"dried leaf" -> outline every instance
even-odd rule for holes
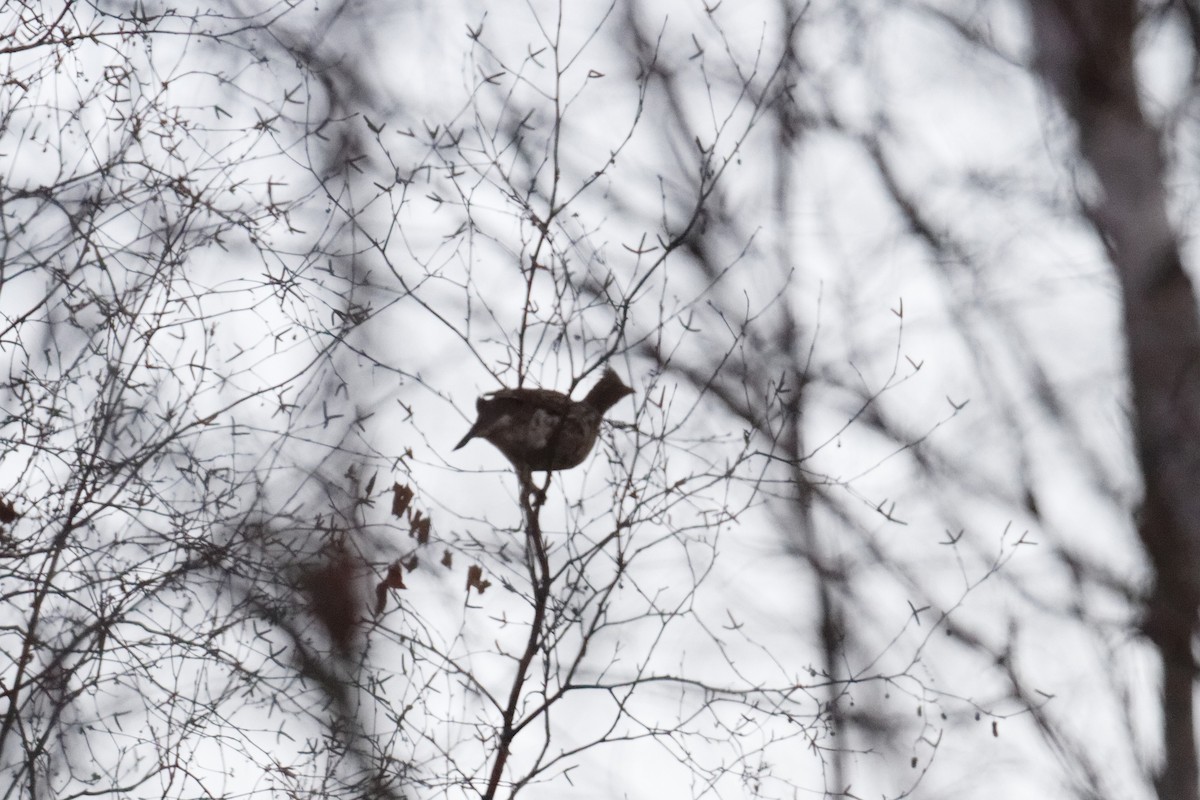
[[[393,497],[392,514],[396,517],[402,517],[407,509],[414,496],[413,490],[407,486],[403,486],[398,483],[394,483],[393,490]]]
[[[395,562],[389,565],[388,572],[384,582],[388,588],[402,589],[406,589],[402,576],[402,567],[399,562]]]
[[[379,615],[385,610],[387,601],[388,589],[407,589],[403,581],[401,564],[397,561],[389,565],[387,575],[376,587],[376,597],[375,614]]]
[[[467,586],[468,594],[471,588],[475,588],[481,596],[491,584],[490,581],[484,580],[482,567],[478,565],[473,565],[468,568],[467,579]]]
[[[441,564],[445,567],[448,568],[452,567],[452,554],[448,549],[444,551],[444,554],[441,560]]]
[[[303,579],[303,587],[308,595],[309,605],[314,616],[323,625],[334,644],[341,650],[346,651],[358,626],[360,611],[361,596],[358,592],[360,576],[355,559],[343,552],[337,552],[329,562],[322,566],[310,570]]]
[[[416,511],[411,515],[410,530],[410,535],[416,537],[419,544],[423,545],[428,542],[430,531],[431,519],[422,515],[421,511]]]

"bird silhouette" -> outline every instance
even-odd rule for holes
[[[549,471],[569,469],[582,463],[594,447],[603,415],[622,398],[633,392],[611,368],[606,368],[596,384],[581,401],[574,401],[566,394],[546,389],[504,388],[478,398],[476,402],[477,420],[454,449],[458,449],[474,438],[484,439],[500,450],[516,469],[524,486],[531,485],[531,471]]]

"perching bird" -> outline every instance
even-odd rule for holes
[[[531,472],[569,469],[580,464],[593,449],[603,415],[622,398],[633,392],[610,368],[606,368],[598,382],[581,401],[574,401],[564,394],[553,390],[520,388],[498,390],[476,400],[477,420],[454,450],[459,449],[474,437],[483,438],[499,449],[516,468],[524,485],[529,482]]]

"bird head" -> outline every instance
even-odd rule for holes
[[[597,384],[588,392],[583,402],[603,414],[625,396],[633,393],[633,389],[625,385],[614,371],[610,368],[606,368]]]

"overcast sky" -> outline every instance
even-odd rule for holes
[[[500,453],[481,440],[451,451],[472,421],[477,395],[517,382],[584,395],[606,360],[636,392],[613,408],[593,458],[552,482],[541,525],[569,584],[615,586],[576,677],[684,676],[741,692],[793,686],[794,697],[765,693],[754,710],[667,680],[618,705],[619,691],[580,691],[513,745],[513,775],[536,756],[546,730],[554,753],[587,744],[614,716],[631,740],[574,753],[522,793],[538,797],[817,797],[849,787],[854,796],[1074,797],[1094,783],[1114,797],[1150,797],[1157,744],[1153,655],[1132,631],[1147,573],[1132,523],[1140,489],[1131,451],[1117,289],[1101,244],[1077,211],[1095,182],[1072,158],[1072,129],[1032,75],[1023,9],[1016,3],[815,2],[786,9],[800,19],[789,41],[781,3],[659,4],[304,4],[278,18],[282,32],[239,32],[236,47],[178,35],[79,43],[57,80],[33,54],[12,54],[9,69],[45,75],[32,98],[11,97],[0,162],[7,187],[59,186],[58,205],[15,199],[0,308],[14,332],[3,344],[11,371],[86,376],[60,389],[78,432],[109,390],[102,367],[115,348],[111,309],[96,302],[68,311],[75,291],[43,268],[79,262],[80,296],[147,296],[159,329],[141,375],[148,418],[204,419],[187,446],[237,475],[216,527],[238,542],[246,508],[296,524],[262,553],[316,550],[335,520],[361,532],[366,604],[389,562],[418,553],[421,562],[370,629],[364,662],[389,688],[360,696],[360,722],[426,782],[412,796],[463,796],[462,781],[486,781],[496,720],[488,698],[506,698],[530,613],[516,478]],[[198,124],[138,145],[147,161],[183,170],[256,221],[186,252],[162,298],[140,268],[200,225],[158,228],[180,201],[130,200],[97,217],[97,243],[81,246],[55,208],[86,208],[92,166],[130,130],[111,110],[145,102],[172,108]],[[261,696],[228,714],[243,740],[201,739],[192,790],[281,792],[257,748],[298,760],[320,726],[310,719],[282,722]],[[1195,199],[1186,44],[1173,20],[1144,25],[1141,68],[1148,113],[1170,133],[1172,210],[1184,231]],[[168,509],[199,506],[179,464],[152,462],[162,492],[150,507],[98,519],[95,533],[155,574],[178,562]],[[30,498],[70,483],[73,465],[21,441],[10,429],[2,474]],[[806,518],[782,446],[787,396],[802,389],[799,468],[815,488]],[[418,547],[389,511],[394,480],[415,489],[414,507],[433,517],[433,544]],[[838,692],[820,680],[825,595],[835,597]],[[269,665],[285,634],[243,639],[232,629],[224,647]],[[229,585],[179,614],[199,629]],[[464,597],[463,574],[473,562],[492,583],[486,594]],[[102,86],[125,63],[143,71],[136,91]],[[211,692],[204,668],[173,652],[166,660]],[[629,571],[619,581],[608,533],[619,527]],[[416,707],[394,738],[380,735],[407,704]],[[545,673],[556,686],[571,659],[556,653]],[[154,440],[112,435],[112,454]],[[140,686],[144,730],[161,722]],[[307,72],[281,52],[281,41],[312,60]],[[373,475],[373,505],[351,501]],[[663,244],[688,229],[686,240],[665,259]],[[26,619],[23,605],[7,600],[5,616]],[[159,386],[154,358],[175,368]],[[687,736],[645,736],[680,724]],[[104,270],[88,260],[111,245]],[[45,181],[49,167],[78,181]],[[563,653],[581,652],[573,627]]]

